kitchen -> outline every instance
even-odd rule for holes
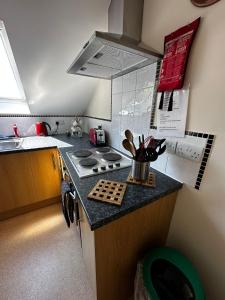
[[[13,127],[15,123],[21,137],[20,149],[7,153],[1,153],[1,197],[5,218],[0,223],[1,244],[0,248],[1,266],[0,288],[3,299],[49,299],[54,298],[93,299],[93,290],[97,289],[98,299],[104,299],[104,284],[109,289],[121,285],[120,280],[108,278],[107,274],[114,270],[104,254],[117,244],[118,248],[112,254],[119,275],[126,259],[118,260],[122,251],[123,257],[130,257],[132,264],[131,272],[126,274],[130,279],[123,282],[124,294],[127,286],[134,290],[134,274],[138,260],[142,258],[142,243],[149,241],[149,247],[163,245],[178,249],[191,260],[199,274],[208,299],[223,299],[224,240],[223,207],[224,186],[223,181],[224,169],[221,161],[224,150],[223,94],[223,71],[221,57],[224,49],[223,32],[223,1],[204,7],[195,6],[191,1],[174,0],[170,2],[145,0],[143,4],[143,18],[139,32],[132,32],[140,36],[141,48],[154,48],[154,54],[163,54],[165,36],[201,17],[201,21],[188,60],[184,86],[189,92],[189,100],[184,139],[166,138],[167,151],[150,164],[156,176],[155,189],[127,183],[127,189],[120,206],[89,200],[87,196],[100,178],[125,183],[129,174],[130,166],[116,170],[114,162],[112,171],[88,177],[80,178],[67,153],[72,151],[93,149],[89,142],[89,129],[102,126],[106,135],[108,145],[123,157],[131,154],[123,148],[122,142],[125,138],[124,131],[129,128],[134,136],[134,144],[138,147],[138,138],[142,133],[146,137],[152,135],[156,137],[159,124],[156,118],[157,96],[156,83],[161,68],[156,62],[110,80],[87,77],[66,73],[73,61],[95,30],[107,32],[110,27],[116,32],[125,16],[122,9],[118,10],[115,18],[112,10],[108,15],[109,1],[79,1],[71,0],[66,4],[55,2],[43,2],[0,1],[1,14],[19,73],[27,101],[1,100],[0,136],[14,135]],[[80,232],[73,223],[68,230],[61,208],[61,170],[63,165],[71,178],[81,202],[79,218],[83,221],[83,249],[80,245]],[[184,145],[196,145],[200,158],[195,160],[187,159],[179,150]],[[46,122],[51,126],[50,136],[36,136],[35,123]],[[71,127],[80,122],[83,137],[67,137],[73,131]],[[157,228],[155,218],[159,221],[160,232],[156,230],[158,242],[150,243],[155,231],[146,228]],[[156,215],[164,210],[165,197],[172,197],[164,214]],[[133,224],[132,215],[135,220],[143,220],[130,227],[124,224]],[[175,200],[174,191],[178,191],[176,205]],[[111,269],[103,270],[108,263]],[[92,249],[94,242],[96,251],[87,251]],[[93,269],[93,261],[99,262]],[[177,153],[173,152],[176,144]],[[127,247],[124,241],[127,236]],[[9,203],[2,199],[10,199]],[[151,203],[151,199],[159,199]],[[80,118],[77,123],[75,116]],[[85,246],[91,241],[91,246]],[[23,185],[22,191],[18,186]]]

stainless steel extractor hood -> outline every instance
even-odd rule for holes
[[[145,66],[157,62],[163,56],[153,50],[142,48],[139,46],[142,28],[143,0],[112,0],[109,9],[109,16],[108,20],[109,24],[109,32],[102,32],[96,31],[85,45],[72,64],[67,71],[68,73],[106,79],[112,79],[120,76]]]

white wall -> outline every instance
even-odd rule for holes
[[[110,0],[69,0],[65,1],[59,0],[42,0],[38,1],[34,0],[27,1],[17,0],[0,0],[0,17],[4,22],[25,91],[30,108],[32,114],[82,114],[85,110],[98,84],[98,79],[90,78],[68,74],[67,75],[66,71],[86,42],[91,36],[95,30],[107,31],[108,9]]]
[[[111,80],[109,80],[99,79],[99,82],[94,91],[91,99],[85,112],[84,113],[85,116],[89,116],[94,117],[106,119],[111,119]]]
[[[194,44],[192,50],[188,66],[186,81],[191,83],[190,94],[190,102],[187,126],[187,130],[214,133],[216,137],[215,145],[204,176],[200,191],[185,186],[179,195],[170,231],[168,244],[182,250],[193,262],[200,272],[207,295],[208,300],[223,300],[225,296],[225,277],[224,273],[225,265],[224,255],[225,247],[225,186],[224,182],[225,174],[224,160],[225,146],[225,124],[224,120],[225,108],[225,94],[224,83],[225,65],[222,60],[225,52],[225,20],[224,16],[225,2],[221,1],[214,5],[206,8],[198,8],[192,5],[190,1],[170,0],[145,0],[142,39],[144,43],[162,52],[164,36],[202,15],[202,22]]]

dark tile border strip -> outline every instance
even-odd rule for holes
[[[152,106],[150,120],[150,129],[155,129],[152,127],[155,127],[154,124],[156,110],[157,100],[157,90],[159,78],[160,71],[161,65],[161,61],[158,61],[157,63],[155,79],[155,83],[153,95]]]
[[[0,118],[7,117],[29,117],[33,118],[38,117],[83,117],[90,118],[98,120],[108,121],[111,122],[111,119],[108,119],[95,117],[84,115],[65,115],[61,114],[63,115],[57,114],[43,114],[37,115],[33,114],[29,115],[31,114],[0,114]]]
[[[206,138],[207,136],[207,141],[206,146],[202,160],[199,171],[196,182],[195,187],[195,189],[199,190],[205,170],[209,156],[210,156],[213,144],[215,139],[215,135],[210,134],[206,134],[208,135],[202,133],[198,133],[198,137]]]
[[[0,114],[0,117],[76,117],[74,116],[79,117],[83,117],[80,115],[75,115],[74,113],[74,115],[52,114],[42,114],[38,115],[37,113],[37,115],[33,114]]]
[[[85,115],[81,117],[84,117],[93,119],[106,121],[110,122],[113,120],[109,119],[101,118],[95,117]]]
[[[203,156],[198,174],[195,185],[195,189],[199,190],[206,167],[208,160],[209,156],[210,156],[214,140],[215,140],[215,135],[204,133],[195,132],[189,131],[185,131],[185,135],[193,136],[201,138],[207,138],[207,140],[205,150]]]

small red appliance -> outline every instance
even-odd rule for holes
[[[89,134],[90,143],[95,146],[105,146],[106,144],[106,139],[105,132],[102,128],[102,126],[98,126],[98,128],[91,128],[90,127]]]
[[[36,130],[36,134],[39,136],[46,136],[50,135],[48,133],[47,126],[51,132],[51,126],[46,122],[37,122],[35,125]]]

